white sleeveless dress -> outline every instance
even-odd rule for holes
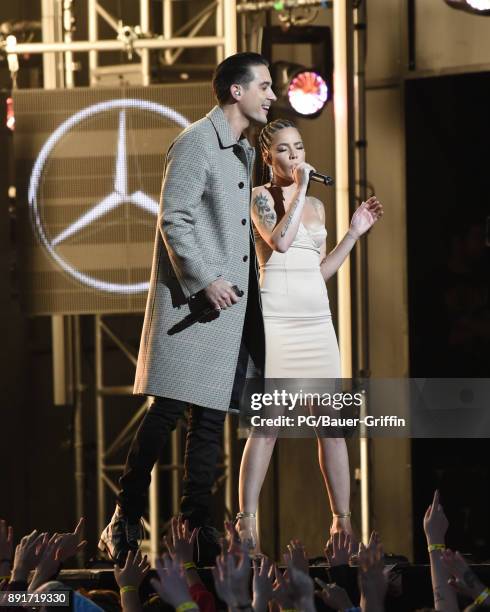
[[[274,252],[255,230],[257,252],[260,268],[260,282],[265,328],[266,350],[265,378],[340,378],[340,358],[337,340],[332,321],[326,285],[320,271],[320,249],[326,238],[327,232],[323,225],[307,226],[300,224],[296,237],[286,253]]]

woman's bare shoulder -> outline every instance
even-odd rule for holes
[[[325,208],[323,202],[317,198],[313,196],[307,196],[308,201],[322,220],[324,221],[325,219]]]

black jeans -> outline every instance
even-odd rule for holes
[[[209,508],[212,488],[215,479],[217,462],[222,444],[222,433],[226,412],[197,406],[191,406],[186,443],[184,466],[183,495],[181,502],[181,510],[184,518],[189,520],[191,528],[209,523]],[[130,448],[123,476],[119,479],[121,490],[118,496],[118,503],[130,522],[136,522],[145,510],[152,469],[159,456],[161,449],[168,443],[170,434],[175,428],[178,419],[183,416],[187,403],[183,401],[156,397],[143,419]]]

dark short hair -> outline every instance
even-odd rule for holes
[[[230,95],[230,86],[235,83],[246,86],[253,80],[253,76],[250,70],[251,66],[262,65],[269,66],[268,62],[264,57],[257,53],[249,52],[238,53],[228,57],[218,65],[214,73],[212,83],[214,94],[219,104],[224,104],[229,101]]]

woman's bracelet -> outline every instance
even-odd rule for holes
[[[188,610],[197,610],[199,609],[195,601],[188,601],[182,603],[176,607],[176,612],[184,612]]]
[[[137,590],[137,588],[133,585],[127,585],[120,588],[120,594],[126,593],[129,592],[136,592]]]
[[[490,595],[490,590],[487,586],[482,592],[479,596],[474,599],[473,605],[480,606]]]
[[[434,551],[441,550],[441,551],[446,549],[446,546],[443,544],[432,544],[428,545],[428,552],[430,553]]]

